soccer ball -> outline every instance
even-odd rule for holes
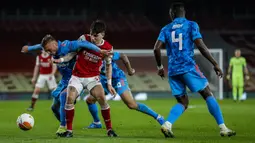
[[[26,131],[32,129],[34,125],[34,119],[32,115],[31,117],[31,115],[27,113],[24,113],[22,114],[18,117],[16,122],[18,127],[23,130]]]

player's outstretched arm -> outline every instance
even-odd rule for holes
[[[154,55],[157,65],[158,71],[158,75],[161,76],[162,80],[165,76],[164,73],[164,69],[162,64],[161,61],[161,53],[160,49],[163,48],[165,47],[163,46],[165,46],[163,42],[159,40],[157,40],[154,46]]]
[[[71,60],[72,59],[74,59],[72,58],[78,54],[76,52],[72,52],[70,53],[69,53],[66,55],[58,59],[53,59],[53,63],[58,63],[67,62]]]
[[[199,39],[195,39],[195,41],[194,41],[197,47],[203,56],[213,64],[214,68],[215,71],[218,76],[222,77],[223,75],[223,73],[215,59],[213,58],[209,51],[207,47],[201,38],[197,38]]]
[[[125,66],[127,70],[129,75],[132,76],[135,72],[135,71],[132,67],[130,62],[126,54],[122,53],[120,53],[120,58]]]
[[[23,46],[21,51],[22,53],[26,53],[34,51],[36,51],[40,50],[41,51],[43,49],[41,45],[39,44],[38,44],[31,46],[26,46],[28,45]]]

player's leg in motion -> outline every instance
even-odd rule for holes
[[[200,91],[199,92],[206,101],[207,106],[209,111],[213,117],[214,117],[216,121],[219,126],[220,130],[220,135],[223,136],[232,136],[236,134],[235,132],[227,128],[225,124],[224,125],[224,121],[222,113],[220,107],[217,102],[215,98],[212,94],[211,90],[210,89],[208,85],[206,88]]]
[[[60,125],[56,133],[56,135],[61,136],[63,136],[66,131],[66,126],[65,128],[66,124],[66,118],[65,107],[67,92],[66,90],[62,92],[59,97],[60,105],[59,111],[60,115]]]
[[[29,108],[26,109],[29,111],[33,111],[34,108],[37,100],[39,96],[40,91],[40,87],[38,87],[36,86],[32,95],[31,102],[31,106],[30,104]]]
[[[186,94],[186,89],[185,84],[182,79],[182,75],[179,75],[175,76],[170,76],[169,79],[169,83],[172,91],[172,95],[176,98],[177,102],[178,103],[174,105],[170,111],[168,116],[165,122],[161,127],[161,130],[165,137],[169,137],[173,138],[174,136],[172,130],[172,124],[176,123],[175,122],[182,114],[187,108],[189,103],[188,97]]]
[[[87,102],[88,108],[89,109],[91,116],[92,114],[93,119],[93,123],[90,124],[87,128],[91,129],[96,128],[102,128],[102,125],[99,118],[98,113],[98,109],[96,104],[96,100],[93,96],[89,95],[88,96],[86,100],[86,104]]]
[[[73,123],[73,120],[75,112],[75,109],[74,102],[78,95],[78,92],[74,86],[70,85],[69,87],[68,85],[67,92],[67,98],[65,106],[66,120],[66,122],[67,130],[63,136],[66,137],[72,137],[73,135],[73,125],[72,127]],[[82,91],[82,87],[83,88],[81,84],[80,83],[81,89]]]
[[[123,78],[116,79],[113,81],[113,85],[118,94],[120,95],[123,101],[127,106],[129,109],[133,109],[139,111],[152,117],[158,121],[161,126],[164,122],[164,118],[160,115],[154,111],[146,105],[142,103],[136,102],[133,98],[132,94],[129,88],[127,80],[125,77],[121,77]]]
[[[53,98],[53,102],[51,108],[51,109],[53,112],[53,113],[57,119],[59,122],[60,120],[60,112],[59,111],[60,107],[60,103],[58,98]]]
[[[110,108],[109,104],[108,104],[104,94],[104,90],[101,84],[99,85],[97,85],[92,88],[92,90],[90,87],[90,94],[94,97],[95,97],[98,102],[99,103],[101,108],[101,112],[102,116],[103,116],[107,131],[107,135],[111,137],[117,137],[117,134],[112,130],[112,126],[110,114]],[[89,89],[89,84],[88,87]]]
[[[233,100],[236,101],[237,100],[237,96],[238,82],[237,84],[238,80],[238,77],[234,75],[232,75],[232,90]]]
[[[239,101],[242,100],[243,93],[244,87],[244,82],[243,75],[240,75],[238,81],[239,79],[238,84],[238,99]]]
[[[164,118],[160,115],[154,111],[146,105],[142,103],[136,102],[133,98],[132,93],[128,90],[124,91],[121,95],[121,97],[123,101],[127,106],[129,109],[133,109],[139,111],[152,117],[157,120],[160,125],[162,125],[164,122]]]

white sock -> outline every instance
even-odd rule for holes
[[[223,123],[224,124],[220,124],[219,127],[221,130],[226,130],[227,128],[225,124]]]
[[[100,121],[98,122],[93,122],[93,123],[98,125],[102,123]]]
[[[66,131],[72,132],[72,130],[68,130]]]
[[[161,126],[164,126],[168,128],[172,129],[172,123],[171,123],[168,121],[167,121]]]

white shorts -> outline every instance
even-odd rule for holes
[[[40,88],[44,88],[46,81],[48,85],[48,87],[51,91],[52,90],[56,88],[57,86],[56,80],[54,75],[50,74],[47,74],[43,75],[45,74],[40,74],[37,80],[37,82],[35,86]]]
[[[89,91],[95,87],[97,85],[101,85],[100,79],[99,76],[97,76],[86,78],[82,78],[72,75],[71,79],[69,81],[68,87],[71,86],[75,87],[76,91],[77,90],[79,96],[80,94],[81,93],[83,89],[87,89]]]

